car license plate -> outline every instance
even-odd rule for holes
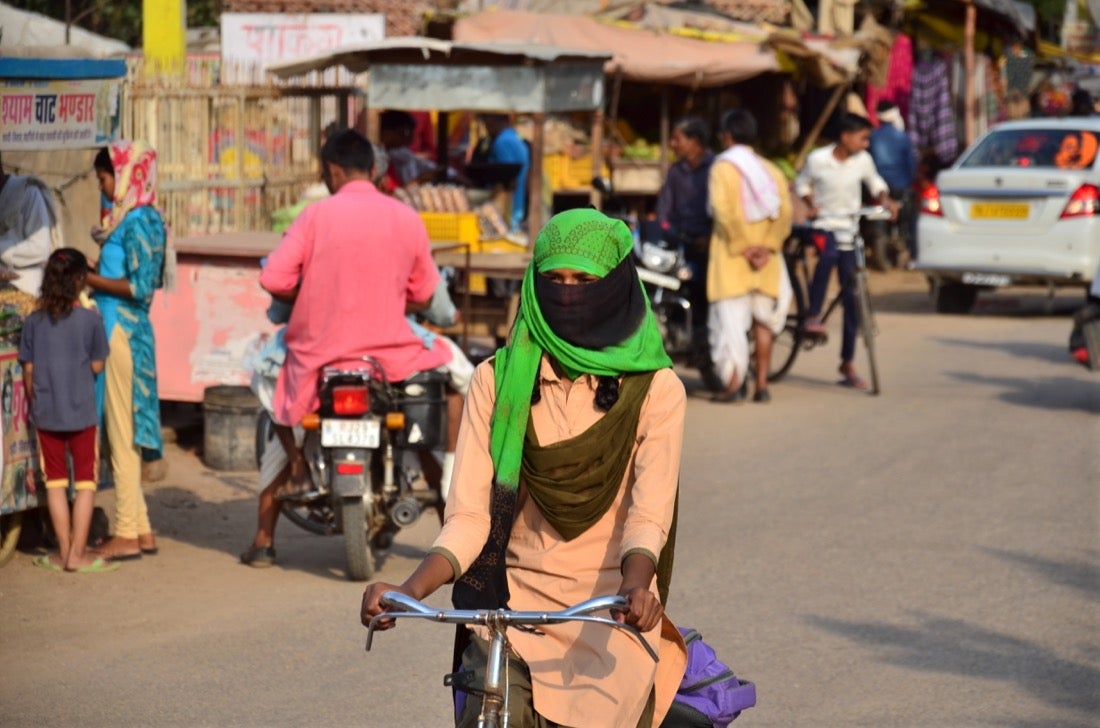
[[[363,420],[345,420],[323,419],[321,425],[321,443],[323,447],[367,448],[372,449],[380,446],[380,424],[379,420],[372,418]]]
[[[1030,204],[1023,203],[982,202],[984,203],[973,203],[970,210],[972,219],[993,219],[1026,220],[1030,214]]]
[[[1009,275],[988,273],[965,273],[961,276],[963,284],[999,287],[1008,286],[1011,282]]]

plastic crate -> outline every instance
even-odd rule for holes
[[[475,246],[480,238],[480,228],[477,214],[472,212],[453,213],[427,212],[419,212],[427,230],[429,239],[434,242],[455,242]]]
[[[590,155],[586,155],[576,158],[563,154],[544,155],[543,162],[544,168],[553,190],[589,190],[592,186],[592,159]],[[610,174],[605,164],[602,171],[604,176]]]

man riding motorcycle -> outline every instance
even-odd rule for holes
[[[276,435],[290,457],[289,478],[282,495],[300,494],[311,490],[309,468],[293,434],[293,426],[319,407],[318,376],[325,366],[356,366],[365,356],[378,360],[390,381],[400,381],[420,371],[438,369],[448,374],[448,430],[457,433],[464,392],[471,368],[459,349],[442,336],[428,342],[411,330],[405,314],[427,309],[440,281],[423,223],[415,211],[378,191],[373,183],[374,156],[370,142],[353,129],[332,134],[321,150],[323,178],[333,196],[307,206],[293,223],[263,269],[260,283],[275,299],[294,305],[285,332],[287,354],[276,384],[273,405]],[[240,557],[243,563],[254,565],[274,563],[273,533],[280,506],[268,489],[261,495],[259,525],[251,548]],[[430,485],[438,489],[450,474],[424,470]],[[448,443],[448,452],[453,452],[453,436]]]

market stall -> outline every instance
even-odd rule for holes
[[[0,114],[3,120],[0,142],[6,171],[46,176],[45,171],[58,175],[67,163],[74,172],[69,184],[90,170],[88,151],[115,138],[118,126],[118,86],[126,68],[122,61],[75,58],[14,57],[0,51]],[[38,507],[43,487],[33,426],[28,422],[28,405],[17,351],[23,320],[34,308],[34,297],[13,288],[9,283],[0,283],[0,466],[0,566],[12,556],[21,530],[22,512]],[[5,223],[0,220],[0,232],[5,232]],[[76,169],[86,161],[87,169]],[[55,221],[59,231],[62,221]]]
[[[603,127],[599,114],[604,100],[603,65],[611,55],[603,50],[577,50],[562,46],[495,43],[458,43],[418,37],[406,37],[346,46],[320,56],[270,67],[269,71],[284,79],[340,65],[355,73],[369,72],[366,101],[371,109],[404,110],[437,109],[440,128],[446,128],[448,112],[477,112],[530,114],[535,121],[527,192],[528,230],[537,231],[542,227],[542,201],[543,120],[549,112],[594,112],[593,130]],[[523,246],[518,248],[500,235],[484,214],[478,215],[461,189],[434,189],[408,201],[421,210],[433,242],[451,252],[450,262],[463,271],[463,339],[472,324],[488,323],[487,333],[497,337],[508,323],[513,306],[494,303],[481,309],[490,321],[473,321],[475,277],[489,274],[494,278],[514,278],[525,268],[528,258]],[[603,166],[598,156],[592,159],[590,170],[597,175]],[[462,246],[461,254],[455,255],[454,246]]]
[[[456,41],[493,41],[531,44],[568,42],[575,47],[607,49],[613,55],[605,65],[608,92],[606,132],[602,136],[611,184],[620,196],[633,198],[629,204],[637,213],[650,206],[672,161],[668,141],[673,118],[692,114],[714,121],[728,108],[752,105],[764,131],[760,142],[769,153],[791,147],[799,133],[794,109],[795,84],[842,88],[856,76],[864,49],[859,43],[836,44],[832,39],[810,37],[796,31],[740,21],[681,4],[625,2],[587,16],[496,10],[456,18],[451,32]],[[590,166],[587,154],[602,141],[594,136],[546,159],[557,194],[583,194],[591,180],[578,172]]]
[[[451,42],[419,37],[407,37],[346,46],[315,57],[268,67],[270,72],[284,79],[340,65],[355,73],[370,71],[366,100],[370,108],[396,110],[435,109],[441,114],[440,126],[446,128],[446,114],[457,111],[532,114],[536,119],[528,187],[529,230],[541,228],[540,209],[543,147],[542,120],[548,112],[599,111],[604,100],[603,64],[611,55],[605,50],[577,50],[565,45],[530,45],[515,43]],[[593,161],[593,170],[602,169],[598,159]]]

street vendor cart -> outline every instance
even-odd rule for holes
[[[65,163],[66,152],[92,149],[113,140],[117,134],[119,82],[126,72],[123,61],[75,58],[37,58],[0,56],[0,144],[6,168],[38,172],[36,168],[48,154],[54,172]],[[9,286],[0,285],[0,567],[12,557],[21,531],[23,512],[39,507],[44,485],[40,470],[36,436],[28,417],[28,406],[18,352],[22,321],[34,309],[34,298]],[[7,229],[7,222],[0,218],[0,233]]]
[[[459,43],[419,37],[405,37],[345,46],[319,56],[269,67],[269,71],[285,79],[341,65],[354,73],[369,72],[367,99],[369,108],[408,111],[424,109],[438,110],[440,130],[446,129],[448,112],[530,113],[534,120],[527,194],[529,243],[520,246],[489,231],[476,214],[459,204],[448,209],[422,213],[430,236],[437,247],[437,262],[463,271],[463,340],[475,314],[473,296],[478,292],[476,281],[481,275],[507,279],[520,277],[530,258],[527,249],[542,224],[544,116],[548,113],[581,111],[594,113],[594,131],[602,128],[600,113],[604,99],[604,64],[611,56],[604,51],[574,49],[555,46],[505,43]],[[510,304],[481,307],[478,316],[496,317],[488,333],[497,336],[506,329],[515,310],[515,297]],[[592,162],[592,176],[598,175],[604,164],[597,153]],[[447,160],[445,133],[440,133],[440,162]]]

